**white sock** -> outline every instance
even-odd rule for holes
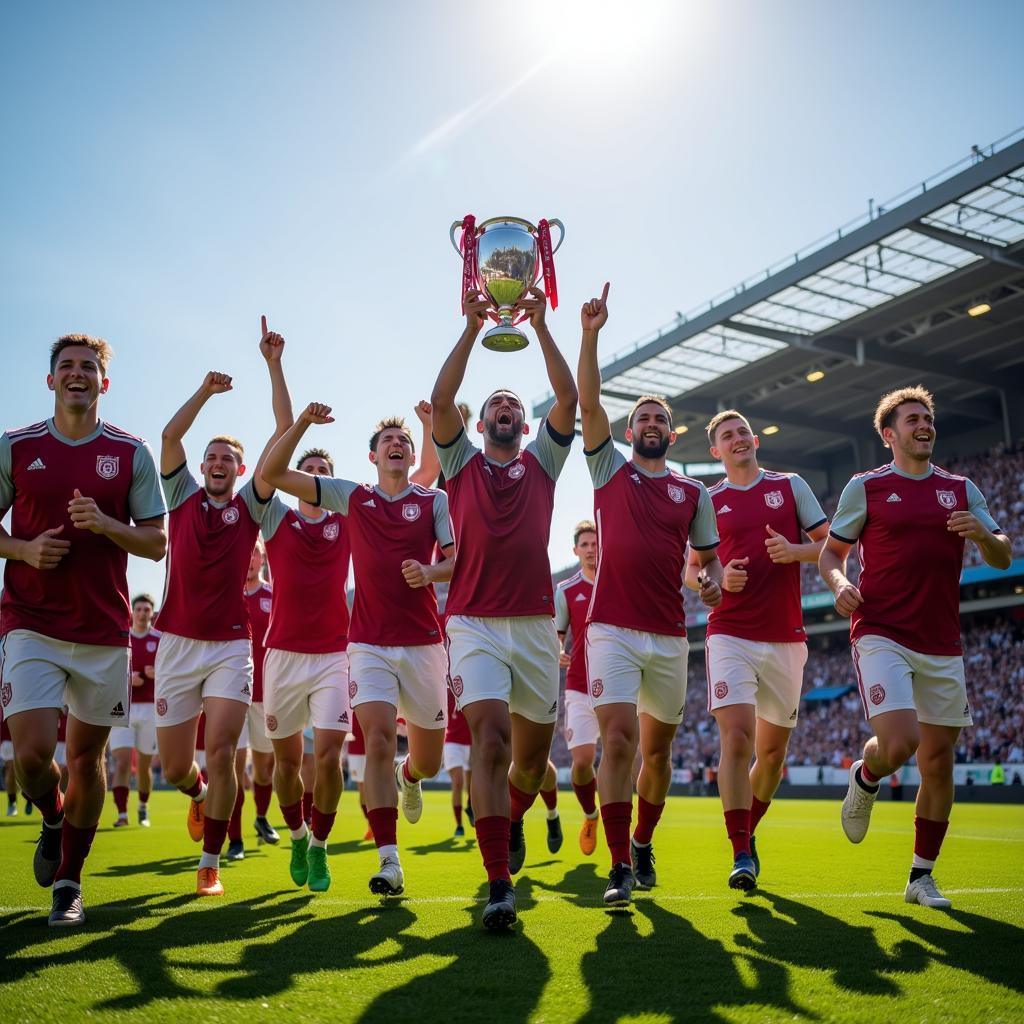
[[[397,845],[386,845],[378,848],[378,852],[381,864],[387,857],[397,862],[399,861]]]
[[[208,787],[206,783],[203,783],[201,789],[199,793],[196,797],[192,798],[195,802],[199,803],[205,801],[206,796]]]
[[[81,892],[81,884],[70,879],[62,879],[54,883],[52,888],[56,890],[61,888],[70,887],[75,889]]]
[[[914,853],[912,861],[912,868],[917,869],[931,870],[935,864],[935,860],[927,860]]]
[[[547,820],[554,820],[559,817],[559,813],[557,807],[551,809],[547,811]]]
[[[310,834],[310,842],[309,844],[310,848],[320,848],[325,849],[327,844],[327,839],[321,840],[311,833]]]
[[[60,820],[52,824],[43,820],[43,824],[45,828],[57,830],[62,830],[64,817],[63,819],[63,812],[60,819]]]
[[[600,815],[599,809],[595,809],[593,813],[589,814],[585,814],[586,820],[597,820]]]
[[[635,837],[631,837],[631,843],[639,848],[647,848],[651,846],[651,842],[644,843],[638,842]]]
[[[210,868],[219,868],[219,854],[215,853],[210,853],[203,851],[199,864],[199,869]]]
[[[290,830],[291,839],[294,841],[298,841],[304,838],[308,833],[308,829],[304,821],[300,826],[300,828],[295,830]]]

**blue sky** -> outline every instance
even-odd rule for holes
[[[315,398],[334,405],[339,422],[313,435],[334,452],[340,475],[367,479],[366,440],[375,421],[428,397],[436,372],[459,332],[459,266],[447,239],[449,224],[466,213],[564,219],[568,237],[557,259],[561,304],[549,323],[573,366],[578,350],[580,304],[611,279],[611,320],[601,341],[605,355],[863,212],[870,197],[883,200],[1024,123],[1024,6],[1017,3],[742,2],[520,3],[500,10],[476,2],[410,3],[5,4],[0,7],[0,100],[4,143],[0,171],[0,332],[4,356],[2,424],[33,423],[53,410],[44,382],[48,342],[70,329],[104,335],[116,349],[104,418],[152,439],[209,368],[233,373],[236,391],[211,402],[188,441],[196,465],[206,436],[227,430],[258,451],[270,432],[269,388],[257,348],[260,313],[287,338],[286,365],[296,408]],[[515,387],[528,402],[548,389],[537,344],[515,356],[476,351],[462,394],[474,404],[497,385]],[[553,566],[570,560],[571,525],[592,508],[588,477],[577,451],[559,485],[551,548]],[[132,560],[131,585],[160,590],[164,568]]]

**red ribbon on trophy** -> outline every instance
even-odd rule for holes
[[[553,260],[553,253],[549,223],[547,219],[541,219],[538,224],[538,239],[543,276],[548,305],[553,311],[558,305],[557,285]]]
[[[465,313],[465,295],[472,290],[476,290],[477,272],[477,248],[475,244],[475,216],[467,213],[462,222],[463,231],[460,242],[463,258],[462,292],[461,297],[462,312]]]

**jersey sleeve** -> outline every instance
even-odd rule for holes
[[[256,490],[254,477],[245,483],[238,495],[247,509],[253,521],[258,524],[262,523],[272,503],[274,497],[273,493],[266,498],[261,498]]]
[[[549,477],[553,480],[557,480],[563,468],[569,453],[574,434],[563,435],[554,430],[546,418],[541,425],[536,439],[529,444],[526,448],[537,460]]]
[[[555,617],[555,623],[556,631],[563,634],[568,631],[570,619],[569,614],[569,610],[564,588],[559,586],[555,588],[554,595]]]
[[[618,470],[627,461],[614,445],[610,434],[607,439],[594,450],[584,452],[586,460],[595,489],[599,489],[607,484]]]
[[[796,474],[790,478],[797,510],[798,523],[805,532],[809,531],[827,522],[827,518],[818,500],[805,480]]]
[[[0,436],[0,518],[12,505],[14,501],[14,490],[12,472],[11,444],[8,435],[5,433]]]
[[[968,509],[991,533],[1002,533],[1001,529],[995,521],[990,512],[985,498],[981,491],[971,480],[967,478],[966,485],[968,504]]]
[[[285,502],[275,495],[270,501],[260,524],[260,531],[265,541],[270,541],[285,518],[290,508]]]
[[[855,478],[850,480],[842,492],[837,509],[830,528],[830,535],[841,542],[852,544],[856,542],[864,528],[867,512],[866,490],[862,480]]]
[[[200,490],[199,484],[189,471],[186,463],[182,463],[179,467],[168,474],[161,474],[161,484],[168,511],[173,511],[184,503],[187,499]]]
[[[717,547],[720,541],[717,529],[717,521],[713,503],[707,490],[703,484],[699,484],[700,489],[696,513],[690,525],[688,541],[691,547],[696,551],[709,550]]]
[[[464,427],[455,438],[445,446],[434,440],[437,454],[441,464],[442,471],[446,479],[451,479],[461,471],[479,450],[469,439]]]
[[[447,494],[443,491],[437,491],[434,496],[433,507],[434,535],[439,546],[443,549],[454,543],[454,538],[452,533]]]
[[[359,484],[339,478],[315,476],[317,495],[316,505],[347,516],[349,509],[349,500],[352,494],[359,488]]]
[[[147,444],[143,443],[136,448],[133,459],[132,481],[129,496],[129,514],[134,522],[165,516],[167,510],[161,490],[155,461],[151,450]]]

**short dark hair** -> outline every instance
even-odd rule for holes
[[[735,409],[729,409],[718,412],[714,415],[707,425],[706,429],[709,443],[710,446],[715,446],[715,435],[718,427],[724,422],[730,419],[741,419],[750,429],[750,423],[744,415]]]
[[[306,460],[312,458],[320,458],[327,462],[331,473],[334,474],[334,463],[330,454],[326,449],[314,447],[306,450],[300,455],[295,464],[295,469],[300,469]]]
[[[594,521],[588,519],[584,519],[577,523],[574,528],[573,539],[573,543],[574,547],[578,546],[579,538],[583,533],[590,532],[597,533],[597,527]]]
[[[50,356],[50,374],[54,373],[57,361],[60,354],[65,348],[79,346],[87,348],[93,352],[99,365],[101,376],[105,378],[107,369],[113,357],[113,349],[105,339],[100,338],[80,333],[74,333],[61,336],[51,345]]]
[[[155,599],[148,593],[142,592],[133,597],[131,606],[134,610],[135,605],[140,602],[144,602],[148,603],[155,608]]]
[[[525,416],[525,406],[522,400],[518,394],[509,388],[499,388],[488,395],[481,407],[479,420],[483,420],[486,409],[493,397],[500,394],[507,394],[513,397],[524,411]]]
[[[673,413],[671,407],[665,398],[660,396],[644,395],[638,398],[634,403],[627,419],[627,427],[632,429],[634,417],[641,406],[652,403],[660,406],[665,411],[671,428],[673,421]]]
[[[893,426],[899,406],[909,403],[921,403],[934,418],[934,399],[931,393],[921,385],[915,385],[894,390],[882,396],[876,408],[874,416],[874,426],[880,438],[884,441],[883,430]]]
[[[404,417],[397,416],[393,416],[381,420],[376,426],[369,442],[369,449],[372,453],[375,451],[381,435],[385,430],[392,429],[399,429],[407,436],[415,453],[415,442],[411,431],[405,421]]]

